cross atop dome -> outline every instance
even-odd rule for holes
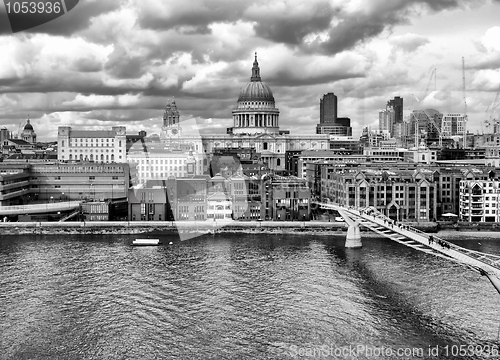
[[[259,65],[257,59],[257,52],[255,52],[255,58],[252,69],[252,73],[251,80],[252,82],[259,81],[259,82],[261,81]]]

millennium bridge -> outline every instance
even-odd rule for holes
[[[360,229],[361,226],[401,244],[419,251],[451,261],[467,267],[487,277],[500,294],[500,256],[472,250],[464,248],[433,235],[423,232],[411,226],[393,220],[381,213],[373,207],[369,207],[362,209],[348,208],[329,203],[317,203],[321,208],[333,210],[337,211],[345,221],[348,226],[345,246],[348,248],[362,248]]]

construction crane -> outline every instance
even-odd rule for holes
[[[414,137],[415,147],[418,147],[420,142],[419,135],[419,117],[418,113],[412,112],[410,116],[410,120],[413,118],[415,122],[415,132]],[[434,77],[434,90],[436,90],[436,84],[437,68],[433,68],[428,81],[425,91],[421,97],[422,101],[427,97],[431,83],[431,82]],[[429,115],[427,111],[422,109],[422,111],[436,130],[439,136],[439,146],[442,147],[442,136],[440,127],[435,123],[433,118]],[[417,101],[420,105],[421,100],[414,94],[412,95]],[[427,137],[427,131],[422,131],[422,137]]]
[[[487,129],[492,125],[495,125],[498,123],[498,120],[494,118],[496,109],[500,104],[500,103],[497,103],[500,93],[500,88],[497,92],[493,101],[487,108],[486,110],[487,118],[484,122]],[[494,131],[496,130],[494,126]]]
[[[465,76],[465,64],[464,57],[462,57],[462,75],[463,95],[464,107],[463,128],[463,150],[464,148],[465,150],[467,141],[466,140],[467,136],[467,132],[466,127],[468,119],[467,116],[467,106],[466,97]]]
[[[437,69],[435,68],[434,68],[430,75],[429,80],[427,86],[425,90],[424,97],[423,95],[422,100],[424,100],[428,94],[431,82],[433,77],[434,77],[434,90],[436,90],[436,78],[437,72],[436,74]]]
[[[428,119],[430,124],[434,127],[438,135],[439,140],[439,147],[442,148],[442,142],[443,138],[440,125],[439,127],[434,120],[433,116],[430,115],[427,110],[423,110],[424,114],[426,115]]]

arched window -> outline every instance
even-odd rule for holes
[[[268,144],[269,143],[265,142],[263,144],[263,150],[267,150],[268,148]]]
[[[281,166],[281,161],[279,157],[277,160],[277,165],[278,167]]]

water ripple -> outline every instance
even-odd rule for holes
[[[288,359],[298,349],[354,345],[427,347],[431,345],[474,344],[490,344],[495,341],[498,322],[498,299],[493,288],[476,274],[444,260],[430,257],[382,239],[365,239],[362,251],[345,250],[342,237],[288,236],[284,238],[264,235],[232,236],[225,235],[148,248],[129,247],[132,238],[125,236],[36,236],[4,236],[0,240],[0,324],[2,359],[97,359],[108,358],[139,359]],[[482,246],[500,254],[500,244],[481,237]],[[473,238],[470,246],[478,246]]]

